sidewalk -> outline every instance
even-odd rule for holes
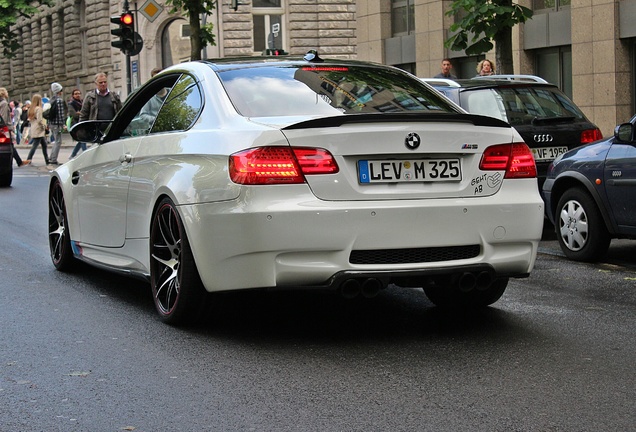
[[[14,170],[20,170],[27,169],[31,167],[41,170],[49,171],[55,168],[55,166],[46,166],[42,152],[41,146],[38,146],[35,152],[30,165],[19,167],[14,164]],[[75,142],[71,141],[70,137],[66,136],[60,149],[58,156],[58,162],[60,165],[68,161],[75,145]],[[31,148],[31,145],[17,145],[15,147],[22,160],[25,161]],[[50,156],[52,149],[52,144],[47,145],[47,154]]]

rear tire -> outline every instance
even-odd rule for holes
[[[602,217],[598,207],[588,192],[580,188],[573,188],[566,191],[559,200],[555,216],[555,229],[561,249],[568,258],[577,261],[592,262],[598,260],[606,254],[611,241],[611,237]]]
[[[7,172],[1,175],[0,176],[0,187],[7,187],[11,186],[12,182],[13,174],[13,168],[11,165],[11,169]]]
[[[193,256],[182,221],[173,202],[165,197],[158,206],[152,220],[150,239],[150,268],[152,293],[156,309],[162,321],[168,324],[174,325],[190,322],[197,318],[199,310],[205,302],[205,293]]]
[[[68,221],[63,191],[60,182],[56,180],[51,187],[49,194],[49,206],[48,225],[50,253],[53,264],[58,271],[71,271],[76,269],[79,262],[73,255],[70,239],[70,233],[68,229]]]
[[[498,278],[493,281],[489,287],[483,290],[473,289],[468,292],[461,291],[458,286],[454,285],[444,286],[437,285],[424,288],[424,292],[430,301],[437,306],[444,307],[477,308],[486,307],[495,303],[501,298],[505,291],[509,282],[509,278]]]

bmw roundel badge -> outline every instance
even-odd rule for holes
[[[406,137],[405,139],[405,143],[406,147],[412,150],[413,150],[417,149],[420,145],[421,141],[420,136],[416,133],[409,133]]]

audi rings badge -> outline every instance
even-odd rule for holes
[[[420,145],[421,141],[420,136],[416,133],[413,132],[408,134],[405,139],[405,144],[407,148],[413,150],[417,149]]]
[[[540,143],[548,143],[553,141],[554,139],[552,135],[550,134],[534,134],[533,138],[535,142]]]

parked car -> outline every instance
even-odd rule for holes
[[[429,84],[469,112],[490,116],[506,121],[518,131],[531,149],[537,163],[539,186],[542,186],[549,164],[559,155],[579,146],[603,138],[600,129],[586,118],[582,111],[555,85],[551,84],[539,77],[528,75],[496,75],[469,79],[457,80],[423,79]]]
[[[12,184],[13,172],[13,146],[9,128],[0,116],[0,187],[7,187]]]
[[[603,257],[608,250],[612,238],[636,238],[636,144],[636,115],[627,123],[617,126],[613,137],[580,147],[556,158],[550,166],[543,190],[548,215],[555,226],[558,240],[565,255],[572,260],[583,261],[596,261]]]
[[[500,299],[510,278],[527,277],[532,269],[542,231],[544,207],[537,187],[536,170],[531,152],[517,132],[502,120],[467,114],[414,77],[396,68],[361,62],[322,59],[312,52],[304,58],[255,58],[189,62],[167,68],[133,93],[112,122],[87,121],[71,128],[73,139],[98,144],[52,172],[49,200],[49,239],[52,262],[58,270],[70,270],[80,261],[149,280],[157,312],[165,322],[176,323],[193,316],[206,292],[260,288],[297,289],[336,289],[346,297],[375,295],[390,283],[405,287],[424,287],[429,298],[438,305],[487,306]]]

